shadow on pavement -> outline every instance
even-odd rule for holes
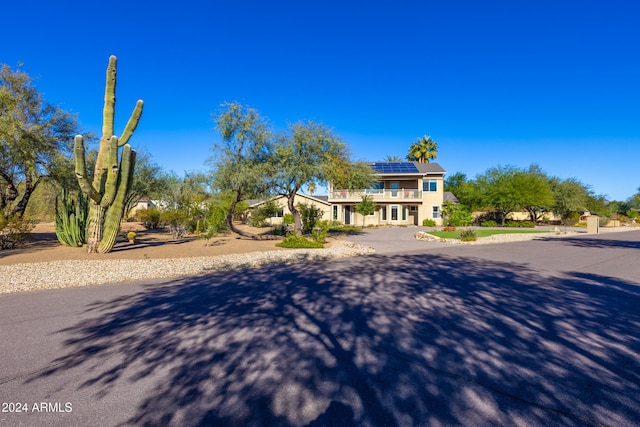
[[[468,425],[632,425],[640,423],[640,287],[632,283],[590,274],[570,274],[559,277],[541,275],[525,267],[486,261],[423,254],[395,256],[372,256],[334,262],[232,272],[179,280],[169,284],[150,286],[136,295],[98,303],[87,309],[96,316],[66,331],[68,353],[35,380],[79,366],[92,366],[91,376],[78,390],[99,390],[99,394],[115,393],[120,382],[130,384],[155,374],[156,392],[146,396],[129,423],[140,425],[323,426]]]

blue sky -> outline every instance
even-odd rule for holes
[[[548,174],[564,178],[576,177],[610,199],[624,200],[636,193],[640,184],[638,169],[640,154],[640,2],[615,0],[533,1],[495,0],[407,1],[271,1],[94,2],[39,0],[3,5],[1,62],[14,66],[21,62],[47,100],[78,115],[84,129],[100,134],[105,69],[111,53],[118,57],[116,123],[119,134],[138,98],[145,100],[145,112],[131,144],[150,153],[158,164],[177,173],[207,169],[205,162],[218,138],[212,118],[222,102],[237,101],[256,108],[279,130],[298,120],[320,120],[344,139],[357,160],[379,161],[387,155],[405,156],[409,145],[423,135],[430,135],[439,145],[438,161],[449,173],[464,172],[471,178],[496,165],[526,166],[537,162]]]

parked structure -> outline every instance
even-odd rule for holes
[[[398,162],[376,162],[370,164],[378,180],[369,188],[365,189],[350,190],[335,188],[329,183],[328,201],[331,205],[331,214],[330,219],[340,221],[346,224],[363,224],[363,217],[356,212],[355,206],[361,201],[364,195],[370,196],[376,203],[377,207],[373,215],[367,216],[364,220],[364,225],[422,225],[423,219],[433,219],[437,225],[442,225],[442,205],[445,199],[445,194],[443,190],[445,170],[438,163]]]

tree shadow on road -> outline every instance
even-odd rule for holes
[[[545,276],[521,266],[438,255],[412,254],[392,256],[371,256],[331,262],[238,271],[190,278],[148,287],[138,294],[97,303],[87,309],[93,318],[64,331],[68,354],[52,362],[56,366],[33,380],[81,367],[91,367],[90,378],[77,389],[96,392],[96,399],[137,381],[153,379],[156,388],[147,396],[129,421],[133,425],[235,425],[239,426],[398,425],[633,425],[640,412],[640,289],[633,283],[592,275]]]

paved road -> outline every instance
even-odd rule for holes
[[[585,425],[640,426],[640,232],[630,232],[543,241],[532,241],[495,245],[422,248],[418,251],[369,256],[331,262],[212,275],[169,281],[123,284],[0,296],[0,397],[5,411],[27,408],[25,413],[0,412],[0,426],[161,425],[314,426],[473,425]]]

